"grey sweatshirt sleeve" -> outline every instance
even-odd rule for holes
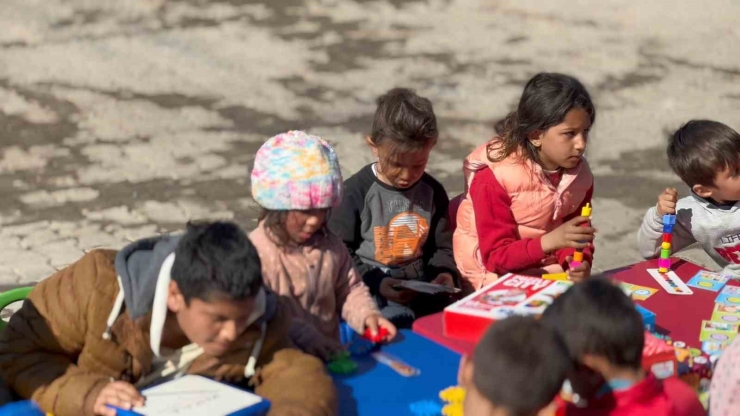
[[[647,211],[637,235],[638,250],[643,258],[648,259],[656,258],[660,253],[662,242],[663,227],[662,216],[658,214],[656,205]],[[676,223],[673,229],[671,252],[675,253],[696,242],[694,237],[691,232],[690,216],[681,215],[687,211],[680,208],[680,200],[677,206],[677,214]]]

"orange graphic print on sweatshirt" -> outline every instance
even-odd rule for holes
[[[418,258],[422,255],[422,249],[428,236],[429,226],[427,220],[418,214],[413,212],[404,212],[392,218],[387,226],[377,226],[373,228],[376,249],[375,253],[375,257],[378,262],[390,266],[403,264],[410,260]]]

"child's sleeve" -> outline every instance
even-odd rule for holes
[[[449,199],[443,186],[435,180],[432,185],[434,192],[434,212],[431,221],[429,235],[423,249],[423,253],[426,279],[430,281],[434,279],[441,273],[450,273],[455,279],[457,285],[459,286],[458,272],[453,254],[452,239],[453,231],[450,226],[449,213]]]
[[[648,259],[654,258],[658,256],[660,252],[662,243],[663,227],[662,216],[658,214],[657,206],[653,206],[646,213],[637,235],[638,250],[643,258]],[[671,251],[675,253],[696,242],[690,231],[691,227],[691,218],[690,209],[682,208],[681,200],[679,200],[676,207],[677,216],[673,232],[671,247]]]
[[[481,257],[486,270],[498,274],[525,269],[539,265],[546,257],[541,245],[540,238],[530,239],[523,239],[519,236],[517,224],[511,209],[511,201],[509,195],[496,179],[491,169],[485,169],[476,174],[471,185],[470,196],[473,203]]]
[[[92,415],[94,402],[102,388],[110,382],[109,377],[81,370],[74,361],[85,349],[87,326],[88,305],[95,291],[90,289],[96,286],[98,269],[107,259],[94,250],[75,263],[48,278],[35,287],[19,311],[13,315],[8,325],[0,335],[0,378],[22,398],[34,400],[45,410],[57,415]]]
[[[588,202],[590,205],[594,191],[593,184],[589,190],[588,190],[584,199],[577,209],[571,214],[564,218],[563,222],[567,222],[574,218],[580,216],[583,208]],[[569,256],[573,256],[575,249],[573,248],[564,248],[555,251],[555,253],[559,263],[563,268],[563,270],[568,270],[569,265],[566,259]],[[583,260],[589,263],[589,265],[593,266],[593,255],[596,250],[592,241],[589,245],[582,250],[583,254]]]
[[[387,275],[378,268],[364,263],[356,253],[362,243],[361,226],[361,214],[364,208],[364,197],[367,190],[363,191],[364,185],[351,181],[354,177],[346,182],[345,194],[339,207],[333,209],[328,224],[330,231],[340,238],[344,243],[359,274],[373,295],[379,294],[380,283]]]
[[[354,265],[346,248],[342,246],[338,248],[339,261],[338,259],[339,271],[335,285],[335,289],[338,312],[347,323],[351,327],[360,334],[364,332],[366,319],[372,315],[380,315],[380,311],[372,297],[368,288],[363,282]]]

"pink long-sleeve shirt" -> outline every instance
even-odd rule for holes
[[[339,320],[340,316],[358,333],[364,332],[365,320],[372,315],[381,315],[366,286],[355,269],[347,248],[339,238],[329,232],[325,235],[320,232],[313,236],[309,244],[299,246],[293,245],[278,245],[264,226],[264,222],[260,222],[257,228],[248,235],[257,249],[262,263],[263,280],[270,289],[280,296],[294,320],[302,321],[311,325],[322,334],[332,339],[339,340]]]

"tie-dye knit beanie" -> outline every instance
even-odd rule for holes
[[[291,131],[273,137],[263,144],[256,154],[251,177],[252,194],[257,203],[267,210],[301,210],[331,208],[337,206],[341,201],[343,186],[341,171],[335,151],[327,142],[320,138],[301,131]]]

